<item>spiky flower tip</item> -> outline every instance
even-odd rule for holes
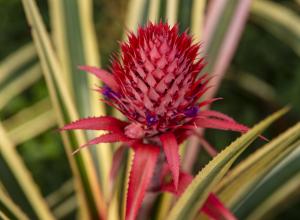
[[[198,94],[205,89],[203,78],[197,82],[196,78],[203,67],[203,59],[196,60],[199,48],[199,44],[192,45],[192,38],[185,33],[178,35],[178,25],[171,28],[166,24],[161,23],[157,25],[150,24],[145,28],[140,28],[137,35],[129,34],[129,42],[122,44],[122,62],[115,60],[112,67],[113,74],[116,82],[120,85],[116,93],[120,94],[118,98],[111,100],[124,115],[128,117],[132,124],[126,128],[126,133],[132,138],[136,138],[143,133],[146,137],[151,136],[171,130],[187,122],[191,117],[196,116],[199,108],[196,102]],[[139,128],[140,132],[131,132],[135,130]]]
[[[210,110],[204,110],[200,108],[218,99],[206,100],[199,103],[199,98],[207,91],[209,79],[207,74],[199,75],[204,66],[204,59],[199,57],[199,44],[192,44],[192,37],[185,32],[180,35],[177,24],[172,27],[164,23],[154,24],[150,23],[145,27],[139,27],[137,34],[129,33],[128,42],[121,43],[121,54],[120,59],[115,57],[112,63],[111,73],[95,67],[81,66],[80,69],[92,73],[105,83],[98,90],[104,97],[105,102],[116,108],[128,118],[126,122],[107,116],[82,119],[65,126],[64,130],[80,129],[99,130],[105,130],[109,132],[90,141],[84,146],[107,142],[125,142],[135,150],[135,156],[132,167],[128,192],[126,215],[129,219],[136,216],[137,208],[140,204],[146,189],[150,182],[158,156],[162,149],[166,159],[166,165],[173,175],[173,189],[167,186],[161,188],[178,194],[182,186],[181,181],[186,182],[179,170],[179,163],[178,144],[186,139],[196,127],[212,128],[245,132],[248,128],[237,123],[231,118],[221,113]],[[137,181],[138,177],[143,173],[144,179]],[[137,190],[133,187],[143,187],[143,190]],[[140,195],[135,195],[135,191],[139,191]],[[130,206],[137,203],[135,207]]]

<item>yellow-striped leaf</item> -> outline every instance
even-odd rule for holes
[[[43,69],[44,74],[50,95],[60,126],[62,126],[66,123],[78,119],[78,114],[76,109],[70,92],[65,84],[66,78],[62,76],[62,71],[56,56],[50,42],[50,39],[47,33],[36,4],[34,0],[22,0],[28,22],[31,26],[32,35],[34,40]],[[81,210],[82,218],[87,218],[91,215],[94,218],[104,217],[106,214],[106,207],[102,194],[100,190],[95,168],[90,153],[87,151],[83,151],[74,157],[72,153],[77,147],[85,142],[85,138],[83,132],[74,132],[75,136],[70,136],[66,134],[62,134],[63,139],[68,158],[75,178],[77,195],[80,200],[79,206]]]
[[[236,203],[248,194],[248,192],[252,187],[256,185],[259,180],[270,171],[271,168],[296,147],[298,146],[293,144],[300,139],[300,123],[297,124],[263,147],[251,155],[244,161],[234,168],[220,183],[216,191],[218,195],[229,207]]]
[[[190,218],[194,217],[199,210],[214,187],[226,173],[232,164],[241,153],[273,122],[289,110],[285,108],[273,114],[261,122],[239,138],[231,144],[221,152],[209,163],[201,170],[176,203],[170,212],[167,219],[177,220],[182,219]]]

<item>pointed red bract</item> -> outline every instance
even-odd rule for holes
[[[211,218],[217,220],[221,219],[230,220],[236,220],[236,217],[232,214],[230,210],[225,207],[224,205],[218,198],[215,194],[211,193],[210,193],[207,199],[204,204],[198,211],[202,211],[206,214]],[[160,186],[159,191],[168,192],[175,194],[176,196],[180,196],[185,190],[192,181],[193,180],[193,176],[185,172],[180,171],[180,175],[179,182],[179,186],[178,190],[175,190],[174,185],[171,180],[171,183],[164,184]]]
[[[173,133],[168,132],[170,133],[161,134],[160,138],[164,152],[165,153],[168,164],[173,176],[175,190],[177,190],[178,186],[179,177],[180,161],[179,151],[179,147],[177,143],[176,138]]]
[[[98,67],[86,66],[79,66],[79,68],[80,70],[92,73],[96,76],[102,81],[111,89],[116,92],[119,90],[119,86],[115,79],[114,75],[102,69],[96,68]]]
[[[212,117],[220,119],[227,121],[236,122],[234,119],[220,112],[212,110],[205,110],[203,111],[198,114],[199,116]]]
[[[158,156],[160,151],[158,147],[151,145],[139,144],[134,146],[134,157],[133,162],[130,173],[128,190],[127,194],[126,205],[126,220],[133,220],[136,218],[138,211],[141,206],[145,193],[150,183],[154,170]]]
[[[206,128],[210,128],[222,130],[229,130],[241,132],[245,132],[249,129],[245,126],[235,122],[230,121],[226,121],[214,118],[210,118],[198,117],[195,121],[195,125],[199,127]],[[189,127],[192,128],[192,126]]]
[[[208,216],[209,216],[211,220],[217,220],[221,219],[220,215],[219,214],[215,209],[214,211],[214,208],[207,205],[206,206],[206,202],[203,207],[202,207],[200,211],[204,213]]]
[[[92,117],[88,118],[80,119],[69,124],[64,126],[61,130],[73,130],[77,129],[90,130],[105,130],[113,132],[119,132],[129,123],[124,122],[113,117],[107,116],[103,116],[101,117]]]
[[[176,196],[180,196],[185,190],[187,187],[191,182],[193,178],[190,174],[184,172],[180,172],[179,177],[178,187],[179,188],[175,189],[173,181],[172,181],[169,183],[161,185],[159,192],[160,191],[164,191],[172,193],[176,195]]]
[[[206,201],[201,209],[206,214],[213,219],[217,220],[221,219],[230,220],[237,220],[237,219],[228,208],[227,209],[224,205],[215,194],[211,193],[210,193]]]
[[[214,102],[220,100],[224,99],[220,97],[216,98],[214,98],[207,100],[204,101],[199,103],[198,106],[199,108],[204,106],[209,105]]]
[[[88,146],[93,145],[94,145],[102,143],[108,143],[123,142],[127,143],[126,142],[130,143],[132,140],[127,137],[123,134],[117,133],[107,133],[109,134],[104,134],[93,139],[88,141],[87,143],[81,146],[76,150],[72,153],[75,154],[80,150]]]
[[[117,175],[117,174],[120,169],[121,165],[125,152],[125,151],[127,147],[125,145],[121,145],[114,153],[112,162],[112,166],[110,172],[110,179],[112,183]]]
[[[126,136],[124,134],[114,133],[107,133],[109,134],[104,134],[89,141],[88,142],[86,145],[92,145],[102,143],[106,143],[123,142],[130,142],[131,139],[130,139]]]

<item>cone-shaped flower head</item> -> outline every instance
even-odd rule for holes
[[[131,147],[135,152],[131,170],[126,203],[126,219],[130,220],[135,218],[148,186],[158,184],[158,189],[180,194],[193,178],[180,172],[179,144],[194,133],[195,127],[210,128],[246,132],[248,128],[236,122],[231,118],[219,112],[199,109],[217,99],[206,100],[199,102],[199,98],[206,92],[208,83],[207,74],[199,75],[204,65],[204,60],[198,57],[199,44],[192,44],[192,38],[185,33],[179,34],[177,24],[173,27],[163,23],[155,24],[150,23],[145,27],[140,27],[136,34],[131,33],[127,42],[121,44],[121,58],[115,57],[112,63],[111,73],[95,67],[84,66],[80,69],[94,74],[106,84],[98,90],[105,96],[105,102],[120,110],[129,120],[123,121],[110,116],[104,116],[81,119],[64,126],[63,130],[81,129],[86,130],[103,130],[109,132],[96,137],[80,147],[76,152],[83,147],[95,144],[105,143],[122,142]],[[163,177],[165,173],[157,161],[163,150],[168,171],[172,172],[172,183],[163,185],[162,178],[153,178],[154,171]],[[113,164],[117,164],[115,158]]]
[[[174,128],[184,123],[192,117],[197,115],[199,107],[197,105],[198,96],[205,88],[203,84],[204,77],[197,81],[197,77],[203,66],[203,59],[198,59],[199,44],[192,44],[192,38],[185,33],[179,34],[177,25],[171,28],[168,24],[153,24],[149,23],[146,27],[140,27],[136,35],[131,33],[127,42],[121,45],[121,56],[120,60],[115,58],[112,65],[112,72],[115,83],[112,88],[107,85],[100,90],[111,104],[120,110],[132,123],[126,129],[127,135],[131,137],[151,136]]]

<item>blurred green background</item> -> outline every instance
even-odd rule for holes
[[[268,30],[251,14],[226,76],[217,95],[225,99],[214,104],[213,109],[219,110],[231,116],[240,122],[251,126],[271,113],[285,105],[292,105],[292,110],[288,115],[268,129],[266,136],[272,138],[293,124],[300,119],[300,62],[299,55],[289,43],[288,41],[275,35]],[[18,150],[24,159],[36,182],[42,186],[42,195],[47,195],[57,189],[60,185],[71,177],[70,170],[58,131],[54,127],[35,138],[27,141],[18,146]],[[108,1],[102,0],[95,0],[94,5],[94,19],[104,68],[108,68],[111,53],[118,51],[118,42],[122,37],[127,1],[123,0]],[[31,40],[30,28],[26,21],[20,0],[0,0],[0,46],[0,60],[4,59],[11,53]],[[19,111],[48,96],[45,81],[41,78],[38,82],[34,84],[21,94],[15,97],[0,110],[0,120],[8,119]],[[239,135],[227,132],[207,131],[208,139],[217,149],[221,149]],[[279,214],[278,219],[300,219],[300,202],[298,198],[298,202],[291,204],[289,208]],[[192,1],[188,0],[180,4],[180,28],[183,30],[187,28],[186,23],[190,17],[189,10]],[[300,16],[300,4],[291,0],[278,0],[277,2],[293,11]],[[45,22],[49,24],[48,6],[45,0],[38,1]],[[199,161],[194,170],[198,170],[208,159],[205,153],[200,152]],[[9,173],[4,173],[4,161],[0,159],[0,176],[4,181]],[[249,154],[264,142],[257,140],[255,144],[245,153]],[[0,84],[0,88],[5,85]]]

